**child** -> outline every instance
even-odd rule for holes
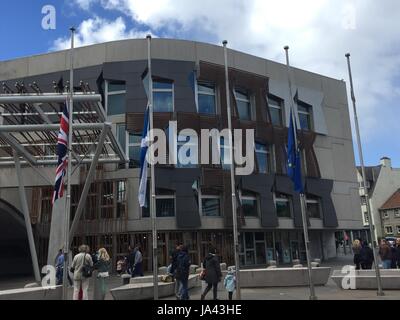
[[[234,267],[229,267],[228,269],[228,273],[225,278],[224,281],[224,286],[225,288],[228,292],[229,300],[232,300],[233,296],[233,292],[234,292],[236,288],[236,284],[235,269]]]

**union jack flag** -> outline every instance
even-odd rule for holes
[[[66,174],[68,159],[68,146],[69,124],[69,110],[68,103],[65,103],[64,105],[60,123],[60,130],[58,136],[57,149],[58,163],[56,171],[55,186],[52,202],[54,204],[58,199],[63,197],[64,191],[64,178]]]

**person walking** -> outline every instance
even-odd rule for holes
[[[178,289],[179,287],[178,295],[181,300],[189,300],[188,288],[189,272],[191,263],[190,258],[188,253],[188,249],[186,246],[182,246],[177,256],[176,261],[175,277],[178,283]]]
[[[213,290],[213,300],[217,300],[218,283],[221,281],[222,276],[219,259],[216,254],[216,248],[210,248],[208,254],[203,262],[203,267],[205,270],[205,275],[204,279],[207,284],[207,286],[201,296],[201,300],[205,300],[206,296],[212,287]]]
[[[62,251],[63,250],[59,250],[59,254],[57,255],[56,262],[56,266],[55,264],[56,270],[56,285],[62,285],[63,283],[63,277],[64,259],[64,255]]]
[[[228,299],[231,300],[233,299],[233,294],[236,289],[236,284],[235,267],[229,267],[228,270],[228,272],[224,280],[224,286],[228,293]]]
[[[91,275],[90,271],[93,266],[93,261],[91,255],[89,254],[90,250],[87,245],[81,245],[79,248],[79,253],[74,257],[71,268],[71,272],[73,273],[73,283],[74,287],[73,300],[79,300],[79,293],[82,289],[82,300],[88,300],[89,279]]]
[[[133,253],[133,259],[132,274],[132,278],[137,277],[143,277],[143,259],[140,245],[137,245],[134,250]]]
[[[387,243],[388,242],[384,239],[382,239],[380,244],[379,253],[383,266],[384,269],[389,269],[391,268],[392,258],[392,254],[391,249]]]
[[[396,263],[396,267],[399,268],[400,268],[400,238],[398,238],[396,239],[395,248]]]
[[[364,270],[368,270],[372,269],[372,265],[374,260],[373,251],[369,246],[368,242],[366,241],[365,240],[362,244],[362,248],[360,252],[361,266],[362,269]]]
[[[171,267],[170,269],[170,273],[173,277],[175,282],[175,295],[177,300],[180,300],[181,298],[181,293],[180,280],[179,282],[176,278],[177,258],[181,250],[183,246],[184,245],[178,244],[175,249],[171,254],[170,256],[171,264],[170,262]]]
[[[362,248],[361,241],[358,239],[357,239],[353,241],[352,248],[354,256],[354,257],[353,261],[356,268],[356,270],[360,270],[361,260],[360,252]]]
[[[94,298],[94,300],[104,300],[107,292],[107,286],[106,281],[109,277],[111,262],[110,257],[108,253],[105,248],[101,248],[98,252],[97,257],[97,261],[94,265],[94,269],[97,270],[97,275],[95,280],[96,282],[95,286],[96,288]]]

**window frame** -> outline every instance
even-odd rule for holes
[[[246,88],[235,87],[234,90],[234,94],[236,101],[244,102],[248,104],[249,108],[249,111],[250,119],[242,119],[240,116],[239,110],[237,110],[238,114],[237,115],[240,121],[253,121],[254,119],[253,105],[252,96],[249,90],[245,89]],[[242,94],[247,96],[247,99],[240,98],[238,97],[238,93]]]
[[[155,202],[156,218],[175,218],[176,216],[176,196],[174,192],[173,194],[167,195],[158,195],[156,194],[155,198]],[[173,199],[174,201],[174,215],[172,216],[161,216],[157,215],[157,200],[170,200]],[[151,219],[151,215],[150,213],[150,217]]]
[[[242,204],[243,200],[247,200],[254,201],[256,206],[256,214],[254,215],[244,215],[245,218],[257,218],[260,216],[259,205],[259,200],[257,196],[258,195],[243,195],[243,191],[241,190],[239,190],[239,195],[240,201]]]
[[[290,216],[291,217],[282,217],[278,216],[278,211],[277,214],[278,219],[293,219],[293,214],[292,203],[290,195],[286,195],[282,193],[278,192],[275,192],[274,195],[274,202],[275,208],[277,211],[276,204],[278,201],[282,202],[286,202],[288,205]],[[286,196],[284,197],[281,196]],[[278,195],[280,196],[277,196]]]
[[[199,199],[199,213],[201,217],[212,218],[220,218],[223,216],[222,211],[221,195],[207,195],[206,193],[204,196],[200,190],[198,195]],[[203,209],[203,205],[202,200],[204,199],[218,199],[219,203],[219,215],[217,216],[209,216],[204,214]]]
[[[313,106],[301,101],[297,101],[297,110],[299,119],[300,129],[306,131],[312,131],[314,130],[313,117]],[[301,128],[300,114],[308,116],[307,117],[308,121],[307,120],[309,128],[307,129]],[[308,110],[306,111],[299,110],[299,106]]]
[[[389,219],[390,218],[388,210],[384,210],[382,216],[383,219]]]
[[[175,112],[175,85],[174,81],[160,79],[154,78],[152,80],[152,84],[153,106],[154,106],[154,94],[157,93],[172,93],[172,110],[170,111],[158,111],[154,108],[154,112],[161,113],[171,113]],[[171,84],[171,89],[163,89],[155,88],[154,84],[157,82],[158,83],[166,83]]]
[[[284,100],[274,96],[270,94],[267,94],[266,99],[267,97],[267,102],[268,106],[270,109],[272,108],[276,110],[279,110],[280,116],[280,124],[274,124],[272,121],[272,116],[270,120],[272,125],[275,126],[283,127],[285,126],[284,105]],[[278,105],[278,107],[275,105],[270,104],[270,102],[271,100],[276,102]]]
[[[393,226],[391,225],[386,225],[384,226],[385,234],[394,234]],[[391,232],[388,232],[388,228],[392,229],[391,230]]]
[[[263,143],[255,141],[255,157],[257,168],[257,172],[263,174],[268,174],[272,173],[272,167],[271,160],[272,154],[270,145],[266,144],[268,143]],[[265,154],[267,163],[266,164],[266,172],[260,172],[260,168],[259,161],[257,155],[257,153]],[[257,149],[258,144],[259,145],[265,146],[265,150],[263,150]]]
[[[396,218],[400,218],[400,209],[393,209],[394,211],[394,217]]]
[[[311,219],[322,219],[322,208],[320,199],[316,197],[311,197],[311,200],[309,197],[311,196],[306,197],[306,207],[308,212],[308,204],[316,204],[318,205],[319,217],[314,217],[308,216],[310,220]]]
[[[195,99],[197,112],[198,114],[207,115],[216,115],[218,114],[217,101],[217,87],[216,83],[205,81],[200,81],[196,79],[195,82]],[[199,96],[200,94],[214,97],[214,106],[215,112],[213,113],[200,113]],[[198,87],[202,85],[205,86],[213,86],[214,88],[214,94],[206,93],[208,92],[201,92]]]
[[[126,81],[110,80],[105,80],[105,84],[104,88],[105,92],[105,113],[107,117],[109,117],[125,115],[126,111],[120,114],[117,114],[109,115],[108,110],[109,112],[109,96],[117,95],[121,95],[124,94],[126,99],[127,90],[126,89]],[[125,86],[125,90],[114,91],[110,92],[109,89],[109,85],[113,83],[120,82],[121,85],[123,83]]]

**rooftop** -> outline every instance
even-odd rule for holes
[[[380,210],[382,210],[395,209],[400,208],[400,189],[398,189],[395,193],[394,192],[385,203],[381,206]]]

